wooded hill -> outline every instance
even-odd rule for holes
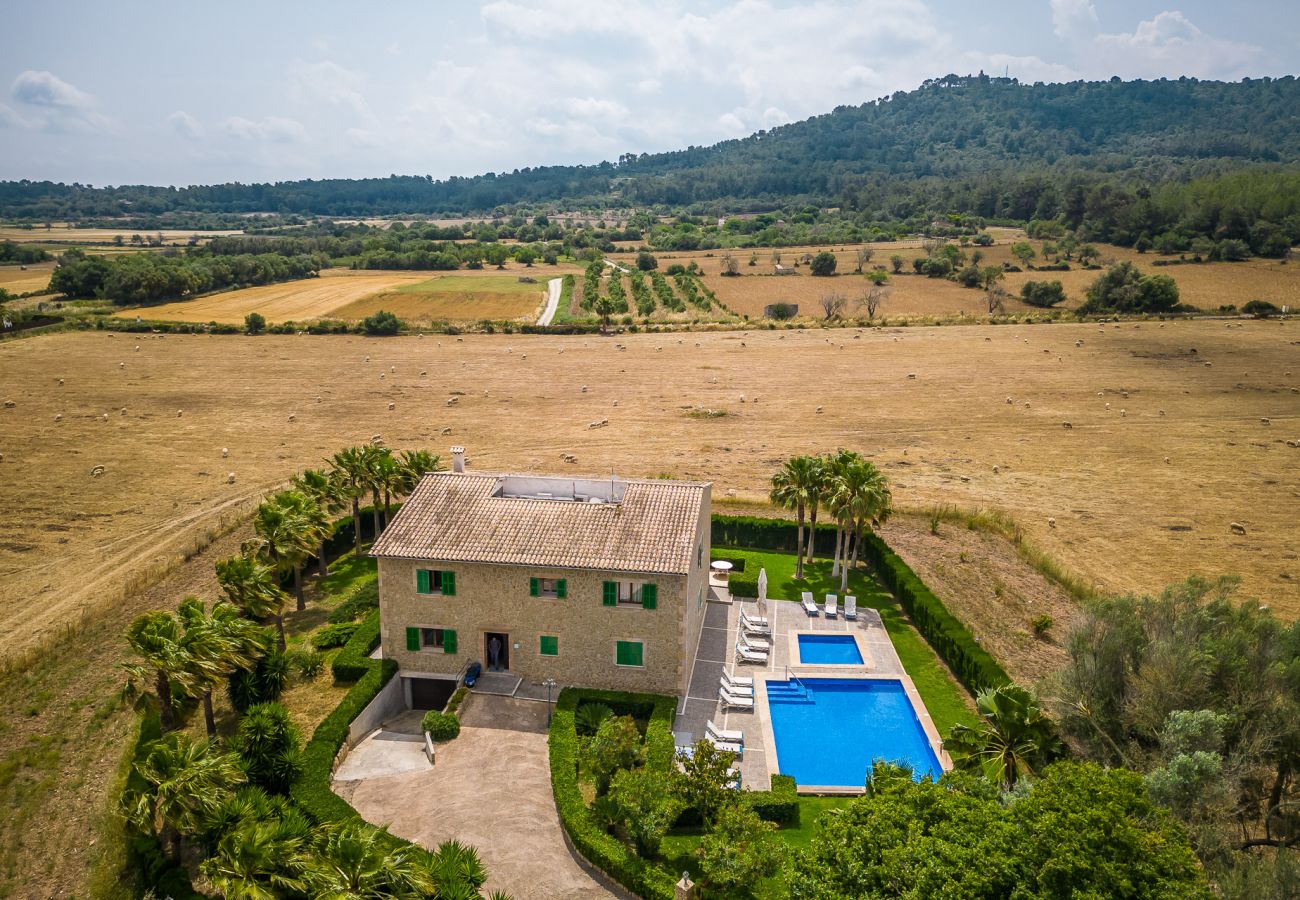
[[[1293,76],[1228,83],[1190,79],[1027,84],[982,75],[929,80],[917,89],[712,146],[657,154],[631,155],[590,166],[553,166],[443,180],[417,176],[201,186],[186,188],[131,186],[104,188],[26,181],[0,183],[0,215],[8,218],[65,219],[178,212],[270,212],[307,215],[462,214],[584,204],[606,207],[662,205],[704,212],[736,212],[806,202],[858,210],[878,220],[905,219],[924,213],[961,213],[1005,219],[1069,217],[1086,192],[1102,184],[1128,192],[1252,167],[1266,179],[1300,161],[1300,85]]]

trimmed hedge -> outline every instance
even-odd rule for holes
[[[320,650],[343,646],[347,643],[358,628],[357,622],[343,622],[324,625],[311,635],[310,640],[313,647]]]
[[[360,817],[358,813],[344,800],[331,790],[330,783],[334,758],[346,739],[350,724],[398,670],[397,661],[389,659],[373,660],[367,656],[379,640],[379,615],[376,610],[357,630],[350,641],[336,656],[332,668],[336,680],[357,682],[334,710],[321,722],[304,748],[302,755],[303,770],[301,776],[290,789],[290,797],[317,823],[344,821]],[[398,838],[392,838],[396,846],[408,843]]]
[[[435,710],[428,710],[421,720],[421,729],[428,733],[431,740],[435,742],[443,742],[454,739],[460,732],[460,721],[456,715]]]
[[[876,534],[870,532],[862,544],[863,556],[871,563],[880,579],[895,596],[918,630],[972,693],[1010,683],[1011,679],[998,663],[975,639],[963,623],[950,613],[937,597],[897,554]]]
[[[561,822],[573,845],[584,858],[633,893],[647,900],[674,900],[675,875],[655,864],[642,859],[597,824],[583,800],[578,780],[578,742],[574,719],[575,711],[581,701],[603,702],[621,713],[632,708],[651,709],[645,737],[647,752],[646,765],[661,769],[671,764],[674,748],[671,730],[676,704],[676,697],[565,688],[556,702],[549,734],[549,759],[554,797]]]
[[[366,582],[355,590],[352,595],[329,613],[327,620],[330,624],[351,623],[379,607],[378,585],[377,578]]]
[[[796,780],[791,776],[778,774],[771,776],[771,789],[764,792],[748,792],[744,795],[751,808],[764,820],[776,823],[780,826],[798,825],[800,816]]]
[[[997,662],[975,639],[965,625],[948,611],[942,602],[901,558],[875,533],[868,533],[863,542],[861,555],[873,568],[883,583],[894,595],[917,629],[965,686],[973,693],[1010,682],[1010,678]],[[716,515],[712,517],[711,534],[713,544],[794,553],[797,540],[797,524],[788,520]],[[814,539],[815,552],[825,555],[834,554],[835,526],[819,524]],[[757,597],[757,578],[743,575],[730,578],[730,591],[734,596]]]

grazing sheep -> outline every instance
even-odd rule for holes
[[[139,352],[140,348],[140,346],[139,345],[135,345],[134,350],[134,352]]]
[[[1212,367],[1212,363],[1208,362],[1205,362],[1204,365],[1206,368]]]
[[[1077,347],[1082,347],[1084,343],[1082,340],[1076,340],[1075,345]]]
[[[1109,410],[1110,408],[1110,404],[1108,401],[1105,405],[1105,409]]]
[[[1166,465],[1170,464],[1170,457],[1166,456],[1162,459]]]
[[[58,385],[60,386],[64,386],[64,382],[65,383],[63,378],[59,378],[58,381]]]
[[[1300,448],[1300,439],[1295,440],[1286,440],[1286,446],[1294,448]]]
[[[613,401],[613,406],[616,407],[617,407],[619,402],[617,399]]]
[[[1031,406],[1030,402],[1028,401],[1024,401],[1024,404],[1023,404],[1025,408],[1030,408]]]
[[[103,465],[96,465],[91,469],[90,474],[93,477],[98,477],[104,474],[106,470]]]
[[[177,417],[179,418],[183,416],[183,410],[178,410],[177,413]]]
[[[1063,427],[1066,429],[1072,429],[1072,423],[1068,422],[1063,422]]]
[[[1000,470],[999,466],[995,465],[991,468],[994,474],[999,474]]]
[[[386,374],[381,372],[378,377],[382,380],[386,380]]]
[[[581,392],[585,394],[588,390],[588,385],[583,385],[581,388]]]
[[[1260,417],[1260,423],[1264,425],[1271,425],[1271,420],[1267,417]]]
[[[916,373],[909,373],[907,377],[909,378],[907,379],[916,379],[917,376]]]
[[[296,421],[296,414],[292,413],[288,415],[288,422],[292,422]]]
[[[227,476],[226,480],[228,484],[234,484],[236,481],[236,474],[233,472],[229,472]]]
[[[387,407],[389,411],[395,410],[395,402],[390,402]]]
[[[1121,409],[1120,412],[1120,416],[1122,417],[1126,417],[1126,409]]]
[[[1005,401],[1007,405],[1013,405],[1013,402],[1014,404],[1013,398],[1008,396],[1009,397],[1006,397]]]
[[[1124,399],[1128,399],[1129,397],[1129,393],[1125,390],[1121,392]]]
[[[1230,522],[1230,528],[1231,532],[1238,535],[1243,535],[1247,534],[1245,526],[1236,522]]]
[[[229,453],[228,448],[222,447],[221,454],[222,458],[227,458]]]
[[[368,363],[371,361],[370,355],[369,357],[368,354],[365,358],[365,362]]]
[[[6,399],[3,404],[5,408],[13,408],[16,406],[16,402],[10,399]]]
[[[55,422],[59,422],[63,419],[63,415],[61,413],[55,415],[54,420]]]
[[[568,463],[576,463],[577,459],[576,455],[569,453],[562,453],[561,456],[562,461]]]
[[[440,430],[440,434],[446,435],[451,434],[452,430],[449,426]]]
[[[421,378],[422,377],[427,377],[427,370],[421,370],[419,374]]]
[[[395,373],[395,366],[390,366],[390,372]]]
[[[1158,410],[1158,415],[1163,417],[1167,413],[1165,413],[1164,409]]]
[[[450,397],[446,400],[446,406],[452,406],[457,404],[459,399],[459,398],[454,396]]]
[[[743,404],[744,403],[746,402],[746,397],[744,394],[740,394],[742,395],[739,395],[739,402]]]
[[[119,365],[119,369],[123,369],[126,367],[125,366],[124,362],[119,362],[118,365]]]
[[[969,476],[963,475],[959,476],[959,477],[962,482],[965,483],[969,482],[971,480]]]
[[[127,415],[127,408],[123,407],[122,409],[121,407],[120,413],[123,417]]]
[[[589,422],[588,427],[589,429],[593,429],[603,427],[608,424],[608,420],[603,419]]]
[[[104,422],[107,422],[109,419],[109,415],[106,411],[101,417]]]
[[[815,410],[815,414],[820,414],[824,411],[822,406],[817,406]]]
[[[1056,528],[1056,521],[1054,517],[1049,517],[1047,521],[1050,528]]]

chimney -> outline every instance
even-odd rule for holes
[[[452,446],[450,450],[452,457],[452,471],[455,473],[464,473],[465,469],[465,450],[463,446]]]

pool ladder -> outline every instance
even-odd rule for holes
[[[784,666],[786,679],[788,682],[792,681],[798,688],[804,698],[808,700],[812,700],[812,695],[811,690],[790,668],[788,664]]]

